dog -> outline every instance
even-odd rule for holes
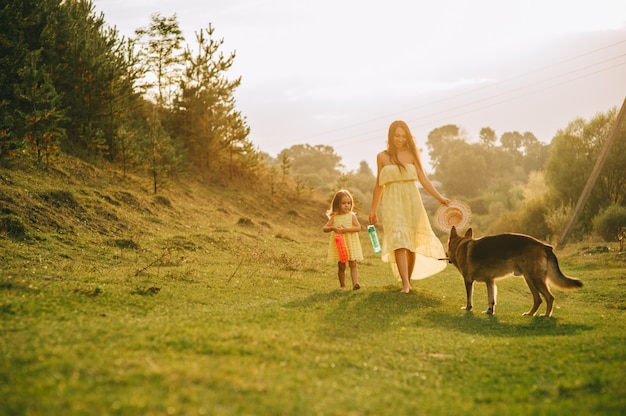
[[[549,282],[562,289],[576,289],[583,286],[582,281],[576,278],[566,276],[560,270],[557,259],[552,247],[535,238],[524,234],[508,233],[483,237],[475,239],[471,228],[462,236],[458,234],[456,228],[451,228],[447,249],[448,261],[456,267],[463,277],[466,289],[467,303],[464,309],[470,312],[473,308],[473,296],[474,282],[485,282],[487,287],[489,307],[485,312],[491,315],[495,314],[495,309],[497,293],[496,280],[512,274],[516,276],[523,276],[532,294],[534,303],[531,309],[523,315],[534,316],[542,302],[541,294],[546,300],[546,312],[542,316],[551,317],[554,304],[554,298],[547,283]]]

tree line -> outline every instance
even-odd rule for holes
[[[617,109],[597,114],[589,120],[578,118],[556,132],[550,143],[542,143],[532,133],[506,132],[499,137],[490,127],[481,128],[477,142],[469,140],[458,126],[450,125],[435,129],[428,134],[427,146],[435,169],[434,178],[441,182],[444,190],[453,197],[467,200],[474,212],[473,221],[485,232],[492,233],[510,231],[524,232],[539,238],[554,240],[561,234],[583,190],[610,130],[616,122]],[[615,240],[626,225],[626,128],[622,122],[610,154],[574,231],[574,235],[579,239],[595,232],[608,240]]]
[[[5,163],[23,154],[31,155],[36,163],[45,168],[62,152],[92,162],[105,160],[119,166],[125,173],[130,169],[153,177],[154,191],[166,178],[189,172],[216,176],[258,176],[262,158],[248,138],[250,129],[245,118],[236,108],[234,93],[242,78],[229,79],[226,74],[233,64],[235,53],[226,54],[222,51],[223,39],[216,38],[213,26],[196,31],[194,46],[186,44],[175,15],[168,17],[154,14],[148,27],[138,29],[132,38],[123,38],[116,29],[107,26],[102,14],[96,15],[92,1],[74,0],[14,0],[0,7],[0,162]]]
[[[481,128],[477,139],[471,138],[461,127],[451,124],[433,129],[428,135],[422,157],[429,155],[433,169],[430,178],[438,183],[438,188],[449,197],[467,201],[473,210],[472,224],[482,233],[519,232],[554,241],[560,236],[585,185],[610,129],[616,123],[617,109],[611,109],[588,120],[578,118],[556,133],[549,144],[540,141],[530,132],[507,131],[499,136],[489,127]],[[364,160],[355,171],[344,171],[340,158],[331,146],[302,144],[292,146],[280,152],[273,164],[281,168],[283,177],[293,177],[297,181],[311,183],[329,198],[336,189],[347,188],[354,194],[357,211],[368,212],[376,175]],[[579,239],[595,233],[609,242],[626,235],[626,128],[623,122],[597,182],[572,235]],[[433,213],[440,204],[424,192],[422,197],[427,208]]]

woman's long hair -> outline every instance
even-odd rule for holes
[[[391,161],[404,170],[404,164],[400,162],[397,155],[398,151],[393,142],[393,138],[398,127],[403,129],[407,138],[406,142],[409,150],[421,169],[421,162],[418,149],[414,138],[407,123],[401,120],[397,120],[392,122],[389,128],[388,133],[387,152],[389,153]]]

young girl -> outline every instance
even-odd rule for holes
[[[356,215],[353,211],[353,199],[350,193],[346,190],[340,190],[335,193],[329,209],[326,214],[329,220],[323,228],[324,232],[331,233],[328,249],[328,262],[332,263],[336,262],[338,266],[338,276],[341,290],[345,290],[345,278],[346,264],[340,261],[335,239],[335,234],[342,234],[348,253],[348,263],[350,268],[353,290],[359,290],[357,262],[363,260],[363,256],[358,233],[362,229]]]

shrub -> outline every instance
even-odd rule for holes
[[[559,236],[565,229],[571,216],[573,210],[572,206],[564,205],[563,204],[558,207],[550,209],[547,211],[545,218],[546,223],[553,237],[554,236]]]
[[[626,207],[614,204],[607,208],[594,218],[593,225],[594,232],[606,241],[616,241],[621,229],[626,226]]]

